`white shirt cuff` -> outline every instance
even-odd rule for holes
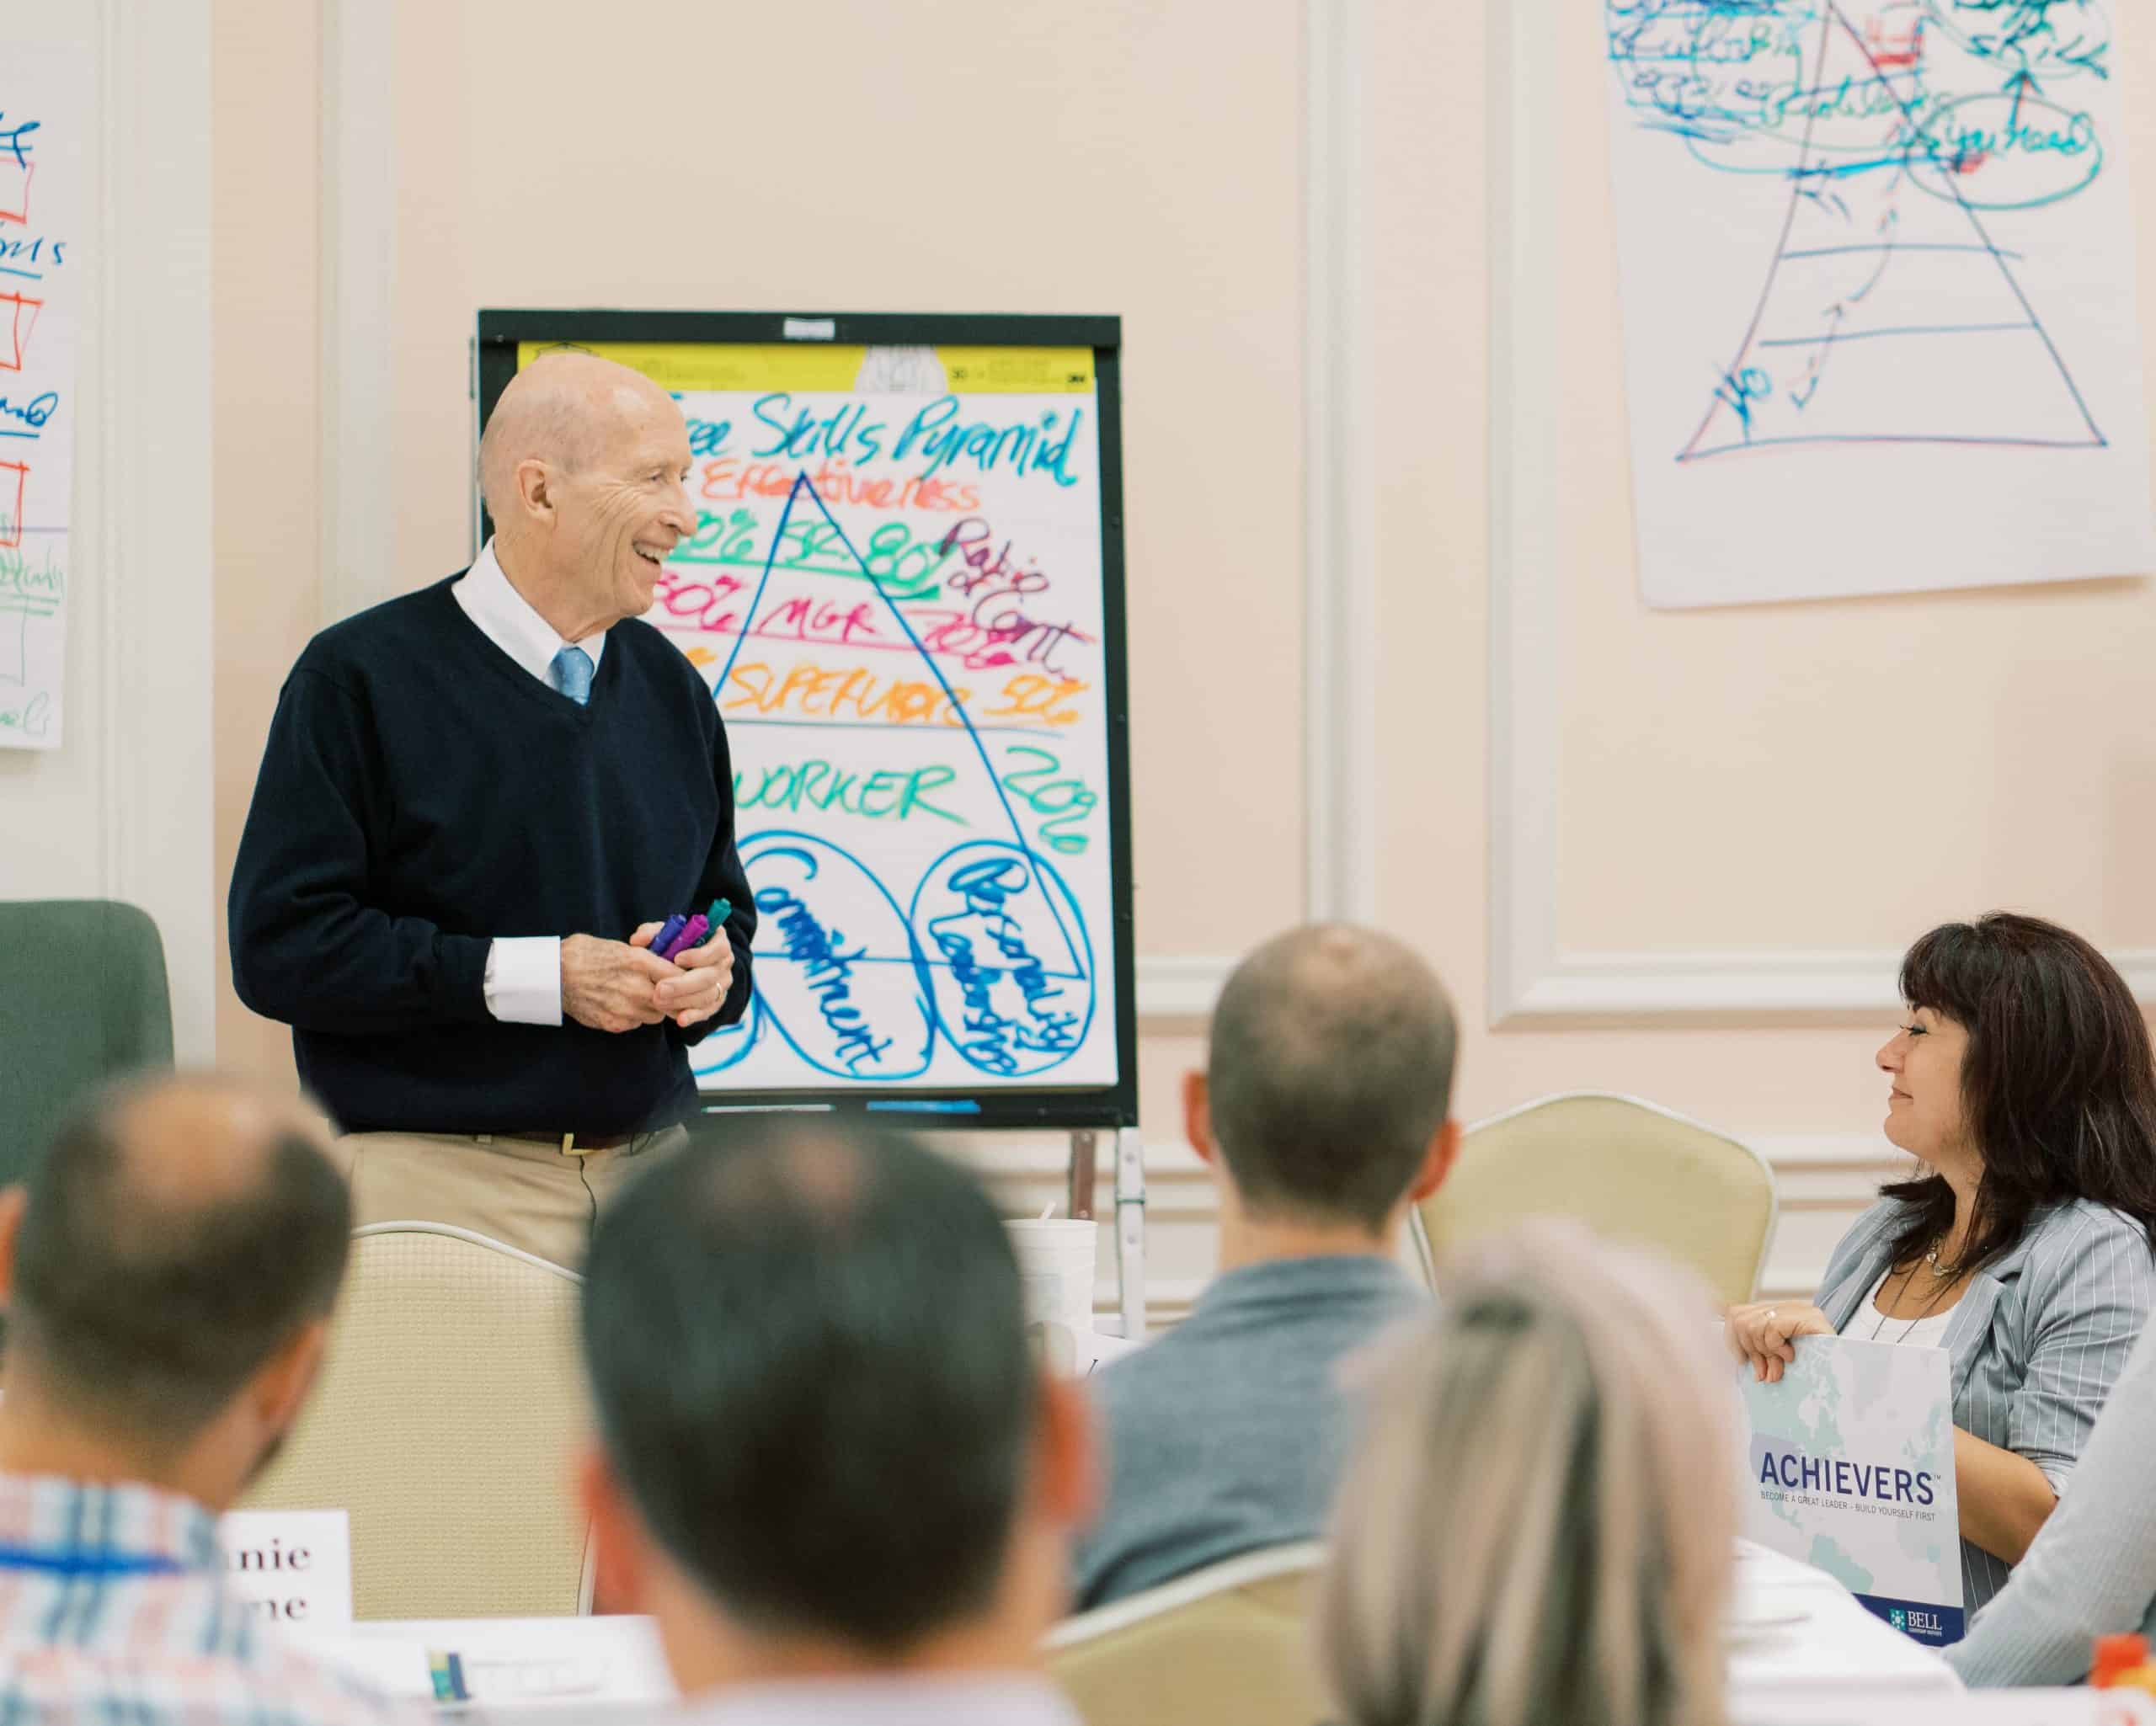
[[[483,978],[484,1004],[494,1018],[504,1022],[559,1026],[562,1023],[560,938],[548,937],[495,938],[490,944]]]

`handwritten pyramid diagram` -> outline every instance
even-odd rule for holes
[[[794,481],[715,686],[723,701],[736,666],[766,653],[787,658],[825,650],[835,663],[877,660],[878,674],[933,687],[951,722],[931,727],[824,719],[729,721],[737,775],[740,856],[757,897],[756,988],[750,1015],[700,1048],[696,1069],[707,1075],[736,1066],[771,1036],[825,1078],[881,1085],[919,1078],[947,1046],[978,1073],[1009,1080],[1049,1071],[1074,1054],[1091,1025],[1095,998],[1092,953],[1080,903],[1054,869],[1033,850],[963,699],[894,594],[886,591],[805,472]],[[832,817],[866,812],[867,786],[881,780],[885,797],[906,798],[947,841],[931,863],[897,866],[852,839],[858,825]],[[827,525],[846,567],[787,567],[780,561],[790,525],[804,515]]]
[[[2015,270],[2016,255],[1997,244],[1959,182],[1983,162],[1940,158],[1923,140],[1921,69],[1898,58],[1885,62],[1832,0],[1820,19],[1821,37],[1785,223],[1750,324],[1680,462],[1790,445],[1928,444],[2071,449],[2103,448],[2105,440]],[[1844,123],[1820,115],[1853,95],[1877,112],[1876,138],[1852,152]]]

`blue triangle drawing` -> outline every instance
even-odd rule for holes
[[[1916,69],[1884,64],[1833,0],[1820,14],[1821,35],[1787,214],[1750,322],[1679,462],[1789,445],[1928,445],[2071,450],[2105,448],[2106,441],[2015,268],[2017,255],[1997,244],[1960,182],[1982,162],[1942,157],[1925,131]],[[1816,136],[1828,92],[1845,97],[1851,89],[1880,92],[1891,131],[1868,152],[1826,147]],[[2020,109],[2034,83],[2023,72],[1988,101]]]
[[[969,770],[944,783],[942,802],[969,796],[985,824],[945,850],[918,882],[886,883],[873,863],[778,816],[768,828],[751,824],[766,812],[752,807],[737,813],[738,845],[757,902],[756,992],[744,1020],[707,1038],[693,1060],[700,1078],[736,1068],[767,1037],[776,1036],[817,1075],[877,1088],[920,1078],[947,1046],[978,1073],[1005,1081],[1050,1073],[1076,1053],[1090,1030],[1098,991],[1084,911],[1056,869],[1032,846],[965,705],[891,592],[875,576],[806,472],[791,487],[734,640],[715,682],[715,699],[723,699],[734,668],[764,619],[775,581],[865,583],[896,630],[904,658],[940,690],[950,713],[964,738],[957,752]],[[778,569],[779,553],[798,509],[817,511],[854,569],[845,575]],[[853,905],[847,930],[816,908],[836,896]],[[827,773],[817,787],[825,795],[839,779]],[[810,732],[817,721],[788,722]]]

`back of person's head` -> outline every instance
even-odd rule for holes
[[[1402,942],[1369,930],[1331,924],[1299,928],[1269,940],[1241,961],[1223,989],[1213,1016],[1202,1109],[1193,1100],[1193,1141],[1216,1145],[1244,1208],[1255,1217],[1382,1228],[1422,1174],[1449,1114],[1456,1036],[1451,1004],[1432,968]]]
[[[1321,1663],[1343,1726],[1704,1726],[1720,1716],[1721,1621],[1731,1566],[1737,1478],[1729,1372],[1713,1348],[1711,1295],[1686,1273],[1608,1246],[1572,1226],[1534,1225],[1481,1254],[1442,1294],[1438,1316],[1385,1366],[1362,1446],[1342,1493],[1318,1614]]]
[[[2131,988],[2111,962],[2084,938],[2042,919],[2004,912],[1933,929],[1910,947],[1900,969],[1900,992],[1912,1009],[1931,1008],[1967,1031],[1961,1084],[1966,1126],[1983,1164],[1983,1182],[1959,1262],[1979,1266],[2013,1247],[2036,1208],[2080,1198],[2115,1207],[2137,1221],[2156,1244],[2156,1058],[2146,1020]],[[1886,1189],[1913,1205],[1897,1249],[1903,1256],[1936,1241],[1954,1219],[1953,1193],[1935,1175]]]
[[[168,1074],[117,1081],[91,1093],[62,1123],[28,1181],[0,1206],[0,1277],[7,1285],[9,1408],[28,1397],[50,1418],[154,1466],[182,1456],[253,1386],[264,1397],[253,1445],[266,1450],[304,1395],[346,1263],[351,1226],[350,1192],[328,1157],[319,1121],[295,1102],[209,1074]],[[274,1372],[279,1383],[263,1392],[257,1382]]]
[[[686,1151],[640,1175],[600,1219],[587,1264],[583,1334],[605,1452],[585,1474],[603,1544],[632,1573],[616,1585],[665,1619],[654,1590],[686,1581],[696,1612],[721,1619],[739,1639],[844,1649],[890,1664],[1006,1605],[1014,1552],[1031,1541],[1029,1575],[1043,1583],[1027,1643],[1060,1611],[1063,1526],[1083,1509],[1068,1467],[1058,1477],[1070,1500],[1039,1516],[1043,1446],[1083,1446],[1083,1420],[1066,1388],[1043,1382],[1026,1340],[1020,1277],[1006,1229],[979,1182],[943,1158],[895,1133],[798,1117],[737,1120],[702,1131]],[[685,1691],[712,1681],[674,1662]]]

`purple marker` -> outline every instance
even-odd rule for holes
[[[687,918],[677,914],[670,917],[654,936],[647,949],[657,956],[666,957],[664,948],[677,938],[687,924]]]
[[[660,955],[664,958],[673,962],[696,946],[708,931],[708,922],[702,914],[696,914]]]

